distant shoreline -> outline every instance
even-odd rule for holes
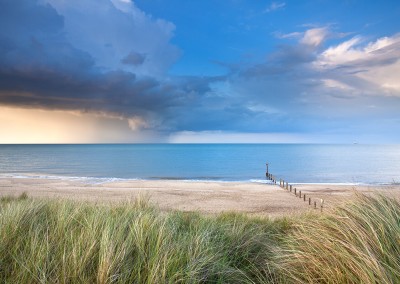
[[[113,182],[147,181],[167,181],[190,182],[219,183],[240,183],[273,184],[270,180],[258,178],[247,179],[243,180],[234,180],[215,178],[196,178],[174,177],[161,177],[139,178],[129,178],[107,177],[74,176],[32,173],[4,173],[0,175],[0,179],[7,179],[11,178],[16,179],[39,179],[77,181],[90,184],[97,184]],[[370,183],[364,182],[304,182],[288,181],[293,185],[299,185],[342,186],[387,186],[400,185],[400,183],[394,182],[374,182]]]

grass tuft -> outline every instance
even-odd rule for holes
[[[9,195],[3,196],[0,197],[0,203],[6,203],[14,201],[19,200],[19,201],[28,199],[28,195],[25,191],[18,196],[17,197]]]
[[[277,245],[278,239],[289,227],[286,221],[279,222],[258,218],[252,218],[239,214],[224,214],[217,216],[205,216],[195,213],[171,212],[159,212],[157,208],[151,206],[143,199],[120,205],[99,205],[67,201],[39,200],[18,198],[11,201],[3,201],[0,210],[0,282],[5,283],[240,283],[252,283],[274,279],[274,274],[268,267],[268,259],[272,257],[271,250]]]
[[[278,257],[280,269],[286,278],[296,283],[377,283],[400,283],[400,204],[398,200],[380,195],[368,196],[359,194],[355,200],[329,214],[304,218],[299,221]]]
[[[63,200],[43,200],[31,199],[25,194],[18,197],[5,197],[0,199],[0,283],[7,283],[400,283],[400,205],[398,200],[382,196],[358,196],[353,202],[323,214],[307,214],[296,217],[276,219],[261,218],[235,213],[226,213],[212,216],[175,211],[163,212],[149,204],[146,197],[122,204],[102,204],[82,203]]]

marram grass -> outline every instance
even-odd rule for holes
[[[278,239],[289,227],[287,220],[273,221],[236,214],[224,214],[216,216],[204,216],[194,213],[170,212],[161,212],[142,201],[117,205],[100,205],[67,201],[20,199],[4,199],[0,206],[0,283],[249,283],[274,281],[274,274],[268,266],[268,261],[272,256],[271,250],[277,245]]]
[[[303,283],[400,283],[400,204],[398,200],[380,195],[370,196],[358,194],[355,200],[337,209],[332,213],[300,219],[293,229],[285,244],[277,256],[280,268],[288,282]]]
[[[400,283],[400,203],[394,199],[382,196],[368,197],[359,195],[354,201],[331,212],[322,214],[317,213],[273,220],[232,213],[208,216],[196,213],[170,212],[161,212],[142,199],[123,204],[106,205],[58,200],[34,200],[25,195],[18,198],[0,198],[0,283],[7,283]]]

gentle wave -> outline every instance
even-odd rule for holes
[[[136,181],[180,181],[184,182],[221,183],[249,183],[268,184],[272,185],[274,184],[271,180],[263,179],[232,180],[226,180],[221,178],[213,177],[209,178],[203,177],[186,178],[184,177],[151,177],[147,179],[139,178],[127,178],[105,177],[90,177],[51,175],[36,174],[32,173],[27,174],[11,173],[6,174],[0,174],[0,178],[29,179],[42,179],[55,180],[78,181],[87,184],[101,184],[113,182]],[[383,183],[339,182],[288,182],[292,185],[320,185],[355,186],[363,186],[380,185],[384,186],[396,184],[394,183]]]
[[[191,178],[179,177],[151,177],[147,179],[131,178],[100,177],[89,177],[69,176],[51,175],[35,174],[0,174],[0,178],[30,179],[42,179],[57,180],[78,181],[89,184],[99,184],[111,182],[126,181],[153,181],[158,180],[171,181],[194,182],[198,182],[211,183],[215,182],[222,183],[253,183],[274,184],[269,180],[256,179],[244,180],[226,180],[221,178],[213,177],[195,177]]]
[[[15,174],[2,174],[1,173],[0,178],[5,178],[26,179],[39,179],[58,180],[79,181],[88,184],[99,184],[111,182],[124,181],[129,181],[138,180],[140,179],[130,178],[131,179],[115,178],[114,177],[108,178],[90,177],[68,176],[47,175],[25,174],[27,175]]]
[[[249,182],[254,183],[270,184],[274,184],[271,180],[255,179],[250,179]]]

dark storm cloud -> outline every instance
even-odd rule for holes
[[[242,119],[242,115],[235,115],[229,108],[230,102],[212,92],[212,84],[226,80],[226,77],[173,77],[157,78],[120,69],[108,70],[96,64],[96,60],[90,53],[77,48],[66,38],[64,31],[64,19],[50,4],[42,5],[35,1],[2,1],[0,8],[5,17],[0,17],[0,24],[6,27],[0,34],[0,104],[30,108],[73,110],[102,113],[123,118],[138,117],[157,121],[147,123],[157,130],[166,130],[221,129],[225,128],[234,129]],[[125,65],[142,66],[146,60],[146,55],[132,51],[121,60]],[[243,109],[243,114],[247,111]]]
[[[12,105],[21,107],[55,109],[79,110],[108,113],[114,115],[124,117],[154,113],[161,116],[172,106],[182,104],[180,97],[184,95],[177,85],[162,82],[158,79],[145,76],[138,76],[134,73],[121,70],[107,71],[96,66],[95,59],[88,53],[74,47],[65,37],[63,31],[63,18],[50,4],[42,5],[35,1],[3,1],[0,4],[1,15],[0,20],[1,29],[0,36],[0,103],[4,105]],[[146,56],[132,52],[123,59],[124,63],[137,65],[144,62]]]

